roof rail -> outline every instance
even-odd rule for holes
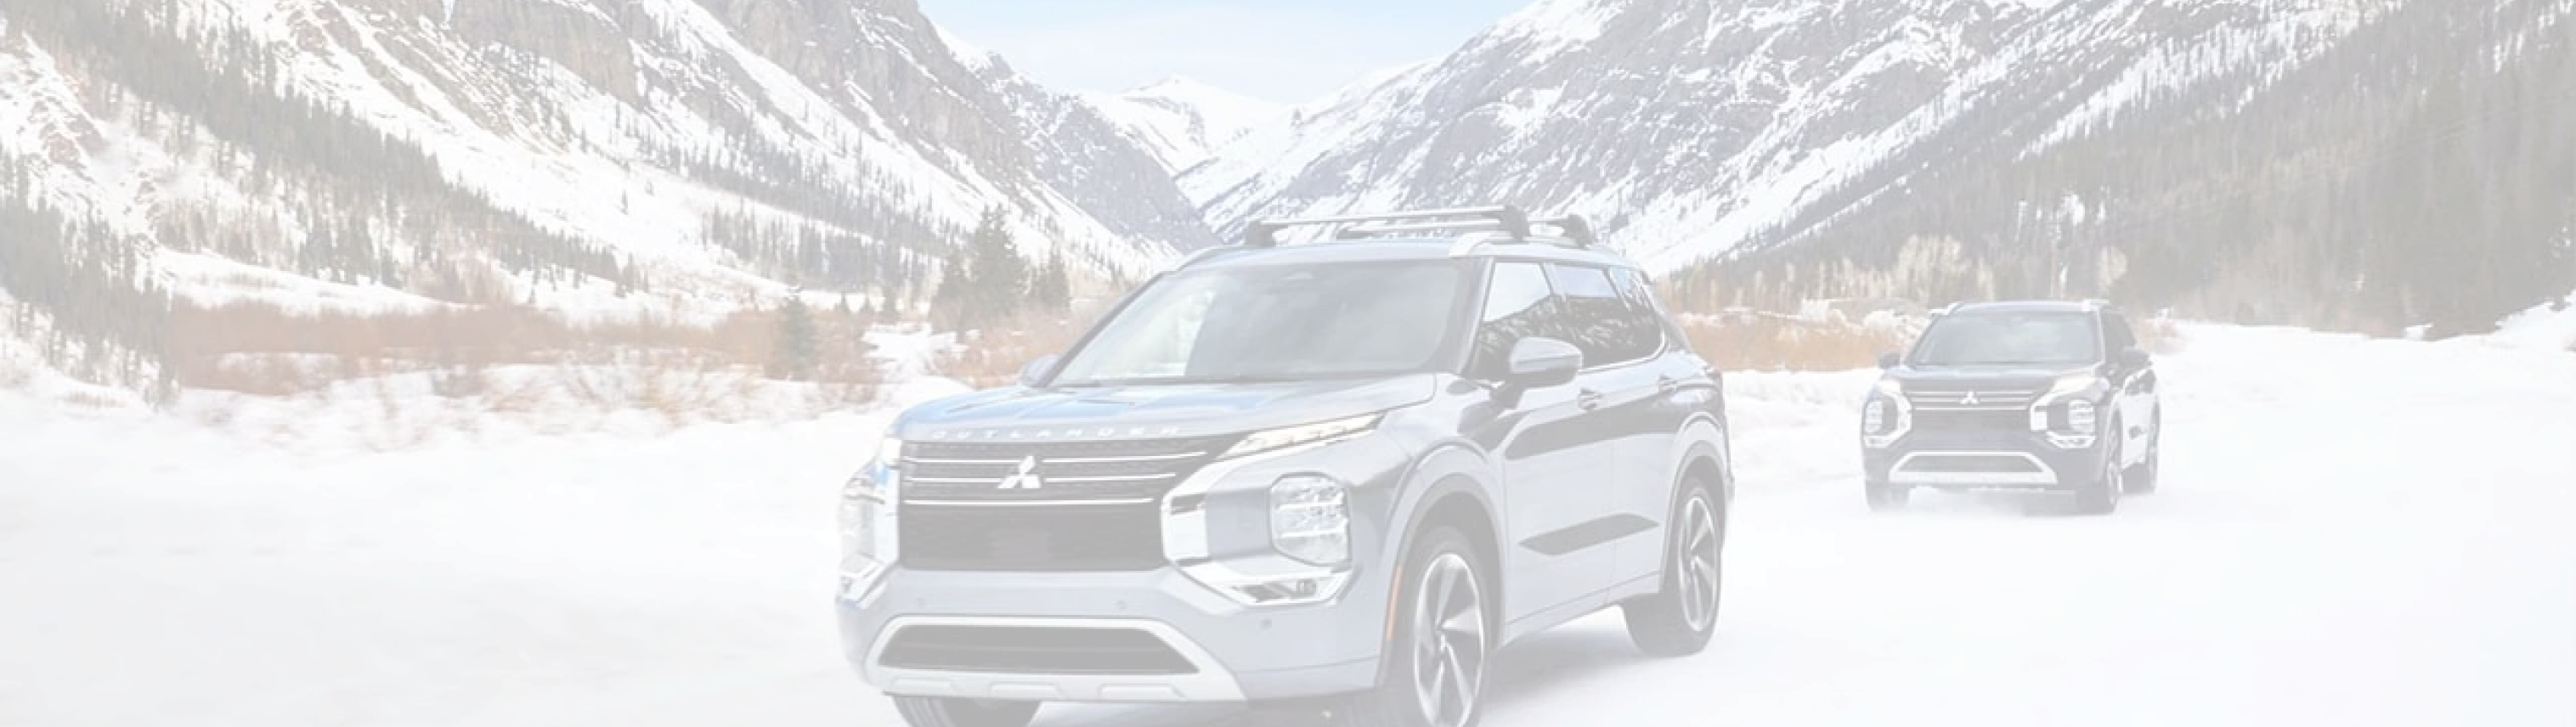
[[[1575,215],[1533,221],[1521,209],[1510,206],[1493,206],[1315,217],[1258,220],[1248,226],[1241,246],[1260,248],[1278,246],[1277,232],[1290,227],[1327,224],[1382,223],[1349,228],[1337,232],[1334,239],[1355,239],[1377,234],[1423,232],[1491,231],[1506,233],[1513,242],[1531,242],[1533,223],[1557,228],[1558,234],[1553,236],[1571,240],[1578,248],[1598,245],[1587,221]]]

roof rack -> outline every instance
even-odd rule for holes
[[[1363,239],[1374,235],[1433,232],[1500,232],[1515,242],[1531,242],[1533,224],[1557,228],[1559,237],[1572,241],[1576,247],[1591,247],[1598,244],[1587,222],[1579,216],[1532,220],[1519,208],[1508,206],[1491,206],[1300,218],[1269,219],[1252,222],[1246,229],[1242,247],[1265,248],[1278,246],[1277,232],[1290,227],[1333,224],[1376,223],[1349,227],[1336,231],[1332,239]]]

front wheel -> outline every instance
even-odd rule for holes
[[[1897,485],[1876,481],[1865,482],[1865,497],[1870,510],[1884,512],[1904,509],[1909,503],[1911,487],[1902,485]]]
[[[894,701],[899,713],[911,727],[1028,727],[1041,704],[1029,702],[938,697],[895,696]]]
[[[1377,689],[1348,697],[1333,711],[1339,723],[1353,727],[1474,727],[1481,719],[1481,699],[1494,644],[1486,575],[1490,572],[1469,540],[1454,528],[1444,526],[1428,531],[1405,560],[1396,638],[1389,646],[1387,678]]]
[[[2124,489],[2127,494],[2140,495],[2152,494],[2156,491],[2160,472],[2161,418],[2159,412],[2153,420],[2147,441],[2145,454],[2140,463],[2128,470],[2123,476]]]
[[[2120,466],[2123,448],[2121,438],[2111,435],[2106,442],[2099,474],[2079,486],[2075,493],[2075,511],[2082,515],[2104,515],[2115,512],[2126,489],[2123,475],[2126,469]],[[2114,422],[2109,432],[2118,433],[2118,423]]]
[[[1708,485],[1692,478],[1683,482],[1684,492],[1670,521],[1663,590],[1658,594],[1622,605],[1626,626],[1633,643],[1646,654],[1662,657],[1686,656],[1702,651],[1712,636],[1722,592],[1722,553],[1724,520]]]

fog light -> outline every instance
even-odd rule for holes
[[[1310,565],[1337,566],[1348,563],[1350,553],[1347,487],[1335,479],[1314,475],[1294,475],[1280,479],[1271,490],[1271,538],[1274,549],[1288,557]]]

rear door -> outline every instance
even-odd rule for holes
[[[1631,292],[1623,290],[1612,267],[1550,262],[1550,278],[1566,303],[1572,342],[1585,353],[1585,369],[1576,382],[1587,450],[1580,454],[1589,494],[1609,506],[1563,535],[1566,546],[1612,550],[1612,566],[1602,570],[1591,585],[1605,589],[1653,570],[1657,566],[1634,557],[1633,543],[1654,543],[1653,533],[1664,518],[1667,488],[1661,470],[1676,427],[1659,383],[1670,375],[1657,366],[1664,343],[1661,323],[1635,306]]]
[[[1471,433],[1491,454],[1500,479],[1506,533],[1502,539],[1504,565],[1512,576],[1503,580],[1507,619],[1515,622],[1595,593],[1615,564],[1610,547],[1587,547],[1583,526],[1617,512],[1618,504],[1600,495],[1601,463],[1592,442],[1601,428],[1592,422],[1599,405],[1586,406],[1579,395],[1587,386],[1586,375],[1580,373],[1573,383],[1525,391],[1510,406],[1497,406],[1490,421]],[[1573,333],[1566,324],[1565,301],[1557,295],[1540,263],[1504,260],[1494,263],[1470,361],[1470,375],[1491,382],[1505,372],[1512,344],[1525,336],[1544,336],[1573,342]]]
[[[2120,314],[2105,312],[2102,317],[2106,346],[2117,373],[2117,393],[2113,400],[2122,425],[2122,466],[2142,461],[2145,455],[2151,426],[2155,421],[2155,373],[2152,368],[2130,370],[2118,364],[2122,352],[2139,344],[2133,330]]]

